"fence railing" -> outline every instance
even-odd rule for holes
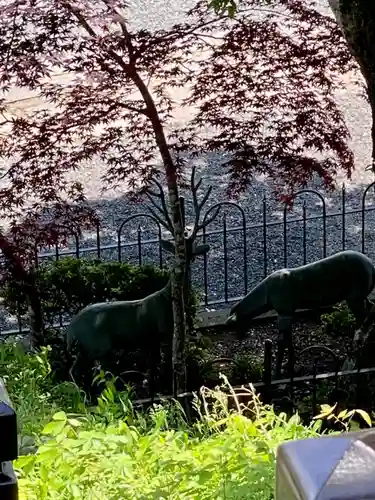
[[[238,203],[223,201],[209,208],[205,214],[204,219],[217,207],[221,208],[219,218],[208,226],[200,235],[201,240],[210,244],[210,252],[201,259],[197,259],[192,268],[192,278],[195,286],[202,294],[201,306],[219,308],[240,299],[256,284],[271,272],[282,267],[293,267],[311,262],[341,250],[355,249],[375,258],[375,201],[368,203],[375,182],[367,186],[361,193],[351,194],[343,187],[340,193],[336,195],[336,209],[330,211],[331,201],[314,189],[306,189],[296,193],[293,209],[289,212],[284,204],[276,205],[265,197],[255,206],[242,206]],[[37,264],[43,260],[60,259],[66,256],[126,261],[135,264],[149,263],[163,267],[168,263],[161,249],[160,240],[165,236],[161,225],[151,214],[143,212],[128,217],[121,221],[110,236],[106,235],[103,225],[98,224],[91,235],[80,238],[74,234],[71,245],[64,248],[59,247],[40,253],[37,258]],[[14,331],[19,328],[14,320],[13,326],[1,329]],[[186,218],[191,216],[183,205]]]
[[[347,371],[341,368],[342,360],[328,347],[315,344],[301,350],[290,366],[287,374],[278,379],[273,379],[273,344],[271,340],[266,340],[264,344],[264,356],[261,380],[254,381],[250,380],[244,381],[242,386],[237,385],[227,394],[231,395],[236,394],[243,396],[243,387],[249,387],[249,383],[265,404],[273,404],[277,409],[292,414],[297,411],[308,421],[318,414],[321,404],[344,404],[344,407],[363,409],[371,413],[375,394],[375,359],[372,367],[362,365],[367,353],[359,354],[355,360],[356,367]],[[199,387],[197,390],[180,394],[176,398],[171,395],[156,397],[151,395],[147,398],[135,400],[133,404],[135,408],[144,409],[156,403],[168,400],[177,399],[181,404],[188,419],[192,417],[192,402],[195,396],[199,398]],[[303,375],[298,375],[298,370],[304,363],[302,356],[311,353],[309,374]],[[330,368],[319,373],[319,363],[324,354],[331,358]],[[222,361],[236,363],[233,359],[226,359]],[[225,383],[223,387],[225,391]]]
[[[369,216],[375,209],[375,203],[367,207],[366,203],[371,188],[375,188],[375,183],[371,183],[358,198],[360,208],[348,208],[348,195],[344,185],[340,194],[340,210],[328,212],[328,202],[320,192],[310,189],[305,189],[296,193],[294,203],[297,204],[302,197],[302,206],[289,212],[285,205],[280,205],[280,216],[275,220],[269,220],[269,210],[268,201],[265,197],[257,208],[261,221],[249,224],[249,219],[254,219],[254,214],[247,215],[244,208],[237,203],[225,201],[216,204],[207,210],[204,219],[217,207],[221,207],[222,217],[220,221],[212,223],[201,235],[202,240],[212,244],[212,249],[204,258],[202,263],[195,265],[195,280],[205,294],[202,302],[205,306],[231,302],[246,294],[251,286],[275,269],[309,262],[347,248],[354,248],[364,253],[371,253],[372,233],[371,223],[367,234],[367,227]],[[61,249],[57,247],[52,251],[40,253],[39,258],[60,258],[67,255],[79,257],[90,256],[98,258],[115,258],[119,260],[128,260],[140,265],[146,262],[151,262],[161,267],[166,264],[160,244],[164,232],[158,221],[150,213],[134,214],[122,221],[116,231],[116,242],[103,244],[100,225],[96,226],[95,237],[90,238],[93,244],[88,246],[76,236],[70,248]],[[308,205],[306,197],[314,198],[319,204],[319,213],[308,214]],[[217,281],[216,268],[221,270],[219,287],[212,283],[211,276]],[[144,239],[144,232],[149,235]],[[299,212],[296,218],[295,211]]]

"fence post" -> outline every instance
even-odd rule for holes
[[[17,430],[17,421],[15,412],[12,407],[3,381],[0,378],[0,466],[0,496],[1,500],[18,500],[18,486],[16,477],[12,465],[12,461],[16,459],[18,455]]]

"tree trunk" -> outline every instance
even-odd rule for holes
[[[172,355],[173,375],[173,392],[176,396],[178,391],[185,391],[186,383],[185,345],[186,327],[184,303],[184,281],[186,254],[183,222],[179,200],[176,165],[173,161],[156,106],[148,88],[137,71],[132,59],[134,48],[128,35],[125,21],[121,26],[125,32],[125,43],[128,47],[130,63],[126,63],[116,51],[109,49],[108,54],[123,70],[126,75],[131,79],[140,92],[146,106],[146,114],[151,121],[156,141],[163,163],[167,180],[169,207],[171,212],[176,250],[174,264],[171,275],[171,288],[174,328]],[[75,15],[83,28],[93,37],[98,36],[78,9],[74,9],[68,4],[69,9]]]
[[[173,393],[175,397],[178,392],[186,392],[186,357],[185,348],[186,328],[185,305],[184,289],[186,261],[184,232],[181,214],[177,182],[171,182],[168,181],[168,191],[169,201],[174,229],[174,237],[176,250],[172,275],[171,290],[174,321],[174,330],[172,352],[173,384]]]
[[[365,80],[367,93],[372,113],[372,128],[371,132],[372,144],[372,169],[375,174],[375,0],[329,0],[329,4],[346,39],[353,55],[359,64],[361,72]],[[363,343],[358,354],[360,361],[361,367],[371,364],[372,360],[373,346],[375,342],[375,321],[374,310],[372,310],[365,322],[356,333],[355,338],[360,334],[363,338]],[[345,364],[348,368],[350,363],[348,359]]]
[[[163,126],[160,120],[159,115],[152,97],[146,85],[136,71],[132,71],[129,75],[139,90],[145,102],[148,116],[152,124],[157,144],[163,161],[167,182],[169,207],[171,212],[174,234],[174,240],[176,249],[173,268],[171,274],[171,288],[174,328],[172,351],[172,359],[173,379],[172,384],[173,394],[176,396],[178,392],[185,392],[186,388],[186,356],[185,349],[186,327],[184,287],[186,263],[186,258],[184,230],[178,189],[176,164],[173,161],[165,136]]]
[[[375,173],[375,1],[369,0],[329,0],[329,4],[346,39],[352,53],[359,65],[366,84],[368,96],[372,112],[372,168]]]
[[[29,339],[29,346],[32,348],[43,345],[43,334],[44,328],[42,310],[39,294],[35,281],[35,275],[33,271],[28,272],[25,268],[21,260],[18,256],[14,247],[4,236],[0,234],[0,249],[10,266],[12,275],[16,281],[20,283],[24,290],[28,306],[30,332]]]
[[[29,323],[30,333],[31,347],[39,347],[44,345],[44,325],[41,302],[38,289],[37,289],[34,271],[30,271],[27,275],[24,282],[25,291],[28,307]]]

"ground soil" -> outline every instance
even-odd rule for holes
[[[351,350],[352,335],[347,332],[343,334],[329,334],[322,330],[319,318],[306,318],[295,321],[293,329],[293,338],[296,368],[300,372],[311,373],[315,359],[317,372],[334,370],[341,367],[347,355]],[[211,358],[227,357],[231,359],[248,355],[263,360],[265,340],[271,339],[273,347],[273,363],[277,349],[277,329],[276,320],[256,325],[249,330],[245,339],[239,339],[235,332],[218,330],[214,327],[201,332],[210,338],[211,344],[209,351]],[[316,346],[312,351],[311,346]]]

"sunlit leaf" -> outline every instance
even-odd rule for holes
[[[365,411],[360,409],[356,409],[355,412],[361,416],[362,418],[367,424],[370,428],[372,425],[371,418],[369,414]]]

